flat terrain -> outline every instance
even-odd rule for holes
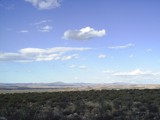
[[[104,84],[100,84],[82,83],[70,83],[56,82],[54,83],[21,83],[7,84],[1,83],[0,86],[0,93],[19,93],[36,92],[50,92],[67,91],[80,91],[97,90],[111,90],[130,89],[160,89],[160,85],[152,84],[130,84],[122,83]]]

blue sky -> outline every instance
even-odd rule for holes
[[[50,0],[0,0],[0,79],[0,83],[21,83],[54,82],[58,81],[67,82],[106,83],[124,82],[127,83],[140,83],[147,84],[149,83],[160,84],[160,57],[159,53],[160,49],[160,2],[159,0],[135,0],[133,1],[125,0]]]

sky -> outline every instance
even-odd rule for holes
[[[50,83],[59,81],[69,83],[125,83],[148,84],[160,84],[160,21],[160,0],[0,0],[0,83]]]

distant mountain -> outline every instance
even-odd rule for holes
[[[76,88],[74,87],[79,87],[92,86],[96,84],[86,83],[70,83],[58,82],[54,82],[52,83],[0,83],[0,87],[1,91],[3,89],[7,90],[6,89],[10,90],[11,88],[11,90],[14,89],[14,90],[17,89],[35,89],[39,88],[38,89],[42,88],[42,89],[46,88],[44,89],[55,88],[61,88],[72,87]]]
[[[132,83],[120,82],[115,82],[110,84],[122,84],[120,85],[124,84],[122,85],[128,84],[132,84]]]

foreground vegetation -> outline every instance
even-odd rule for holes
[[[106,90],[96,91],[93,90],[89,91],[73,91],[69,92],[37,93],[24,93],[4,94],[0,94],[0,120],[160,120],[160,90]]]

